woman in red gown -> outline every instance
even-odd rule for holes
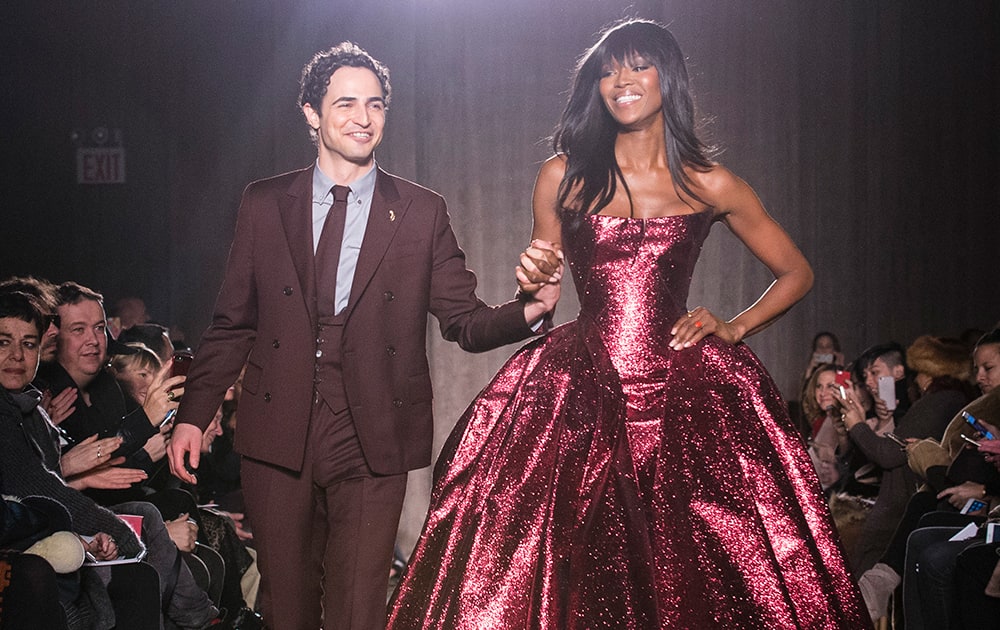
[[[541,167],[533,195],[534,238],[562,247],[582,303],[579,317],[518,350],[465,412],[438,459],[428,521],[390,610],[389,628],[499,629],[796,628],[870,628],[867,612],[849,576],[815,473],[776,386],[742,339],[766,327],[806,294],[814,278],[806,260],[744,181],[713,161],[694,131],[694,113],[682,54],[670,31],[652,22],[633,20],[610,28],[581,60],[554,142],[556,154]],[[728,321],[685,301],[701,245],[715,222],[722,222],[774,273],[775,281],[752,306]]]

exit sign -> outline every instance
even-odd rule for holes
[[[77,184],[125,184],[125,151],[123,147],[98,148],[90,148],[82,147],[77,149]]]

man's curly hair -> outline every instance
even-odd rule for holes
[[[302,70],[297,108],[301,109],[307,102],[316,112],[321,112],[322,101],[327,91],[330,78],[340,67],[367,68],[375,74],[381,85],[386,108],[390,106],[391,94],[391,86],[388,68],[360,47],[352,42],[343,42],[327,50],[317,52]],[[316,131],[311,129],[312,140],[317,141]]]

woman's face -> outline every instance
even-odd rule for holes
[[[21,392],[33,379],[38,366],[41,341],[37,326],[33,323],[27,322],[15,317],[0,318],[0,387],[12,392]]]
[[[155,374],[152,368],[147,367],[137,364],[133,364],[127,366],[122,370],[115,374],[116,378],[133,398],[142,405],[145,401],[149,386],[154,381]]]
[[[976,381],[984,395],[989,392],[994,388],[1000,386],[1000,344],[986,344],[977,348],[973,357]]]
[[[835,394],[837,387],[835,380],[836,373],[831,370],[825,370],[818,375],[815,387],[815,396],[816,402],[820,409],[825,411],[831,409],[835,406]]]
[[[662,116],[662,101],[658,71],[654,66],[641,56],[637,55],[623,63],[614,61],[603,67],[599,84],[599,91],[605,106],[610,114],[620,125],[630,128],[641,128],[644,124]]]

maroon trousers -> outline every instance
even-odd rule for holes
[[[272,630],[377,630],[385,627],[388,577],[406,484],[406,474],[380,476],[373,474],[365,461],[349,409],[335,414],[321,397],[314,406],[302,473],[297,473],[249,458],[242,459],[242,480],[247,511],[252,524],[261,575],[260,602],[266,625]]]

